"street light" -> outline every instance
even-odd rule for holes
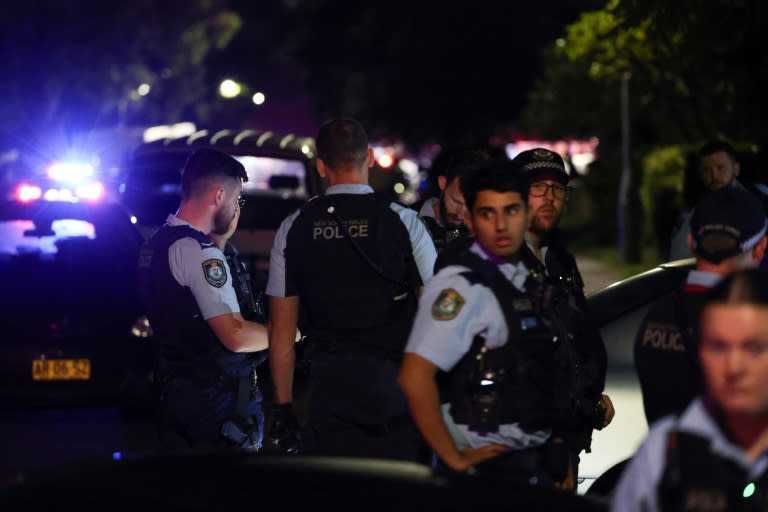
[[[219,88],[219,94],[223,97],[229,99],[233,98],[239,95],[242,90],[242,86],[237,82],[233,80],[229,79],[225,79],[220,83]]]

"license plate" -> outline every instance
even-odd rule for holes
[[[90,359],[36,359],[32,361],[32,377],[34,381],[78,380],[90,380],[91,372]]]

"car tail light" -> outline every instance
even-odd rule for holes
[[[40,199],[42,195],[42,191],[40,187],[32,185],[25,184],[21,184],[16,190],[16,198],[21,202],[28,202]]]

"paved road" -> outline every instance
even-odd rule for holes
[[[619,280],[619,275],[614,271],[598,260],[577,254],[575,256],[580,272],[585,283],[585,292],[587,295],[592,292],[599,290]]]

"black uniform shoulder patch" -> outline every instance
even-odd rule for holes
[[[202,264],[206,281],[211,285],[217,288],[222,287],[227,281],[227,277],[226,266],[222,260],[213,258],[204,261]]]

